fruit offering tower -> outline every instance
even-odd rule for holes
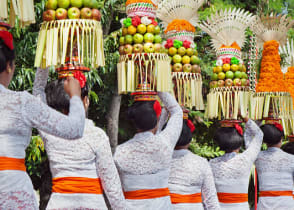
[[[100,11],[98,9],[98,2],[95,0],[48,0],[46,3],[46,9],[43,13],[43,22],[39,33],[35,61],[35,67],[42,67],[42,68],[54,66],[59,75],[59,78],[65,77],[71,75],[75,71],[90,71],[90,68],[97,68],[104,65],[103,35],[100,21],[101,17]]]
[[[274,14],[263,16],[260,17],[256,16],[255,17],[251,27],[253,31],[256,35],[258,40],[258,44],[263,47],[259,79],[256,88],[256,93],[251,101],[250,110],[251,110],[250,114],[252,119],[261,119],[272,120],[282,118],[291,114],[293,108],[292,105],[292,100],[289,93],[289,89],[286,84],[280,64],[281,58],[279,54],[279,46],[282,46],[286,43],[288,30],[293,26],[294,22],[289,20],[286,15],[280,16],[282,15],[277,16]]]
[[[166,40],[163,45],[171,60],[172,76],[174,84],[174,93],[180,105],[190,108],[194,108],[198,110],[204,109],[202,93],[202,83],[200,63],[198,56],[196,44],[194,43],[195,31],[195,27],[198,21],[197,11],[204,2],[204,0],[164,0],[160,2],[157,12],[157,17],[162,20],[165,31],[164,30]]]
[[[149,0],[126,0],[126,8],[127,18],[121,20],[122,26],[122,35],[119,40],[120,44],[119,50],[120,54],[119,62],[117,66],[118,76],[118,89],[119,93],[138,92],[144,93],[146,91],[171,91],[171,70],[169,62],[169,58],[167,54],[162,53],[162,39],[160,35],[160,28],[157,21],[155,20],[157,7],[153,1]]]
[[[20,27],[24,27],[29,25],[33,23],[35,23],[34,2],[33,0],[9,0],[11,1],[5,0],[1,0],[0,13],[0,21],[8,21],[9,25],[10,24],[13,28],[18,17],[19,23],[18,23]]]
[[[212,16],[206,21],[204,21],[198,26],[204,31],[210,35],[212,44],[216,52],[216,60],[213,67],[213,73],[211,77],[210,88],[210,92],[207,97],[207,104],[206,115],[209,119],[214,118],[229,120],[237,120],[240,113],[243,118],[245,117],[248,111],[250,94],[249,87],[249,80],[248,76],[250,72],[248,72],[242,58],[241,49],[245,41],[245,31],[248,27],[253,17],[250,13],[243,10],[234,8],[235,9],[221,10]]]

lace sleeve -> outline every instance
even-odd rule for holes
[[[174,97],[170,94],[169,93],[159,92],[159,96],[161,100],[167,108],[170,114],[170,118],[165,129],[159,134],[157,134],[162,136],[161,140],[162,139],[171,141],[170,142],[170,144],[173,149],[181,133],[183,121],[183,112],[181,108]]]
[[[261,148],[263,137],[263,133],[256,123],[254,121],[250,120],[246,123],[244,137],[246,143],[246,141],[248,142],[247,149],[240,155],[243,156],[244,156],[249,159],[251,163],[254,162]]]
[[[52,135],[63,138],[70,139],[74,139],[81,138],[83,135],[85,119],[85,113],[84,108],[82,102],[80,98],[76,96],[72,97],[70,101],[70,108],[68,116],[62,114],[51,108],[37,98],[28,93],[24,92],[21,99],[21,115],[24,121],[29,127],[33,127]]]
[[[49,68],[44,69],[38,68],[35,77],[33,91],[33,95],[40,98],[44,103],[48,103],[46,101],[45,86],[46,88],[49,72]]]
[[[206,209],[213,210],[220,210],[220,208],[216,190],[214,180],[213,173],[207,161],[207,165],[204,176],[204,180],[201,191],[202,191],[202,196],[204,205]]]
[[[168,113],[166,109],[163,109],[159,120],[158,125],[157,134],[159,134],[164,126],[168,119]]]
[[[96,157],[96,162],[98,173],[102,183],[104,191],[110,203],[113,210],[122,210],[126,209],[126,205],[124,197],[122,190],[120,179],[113,159],[108,138],[104,132],[99,132],[99,134],[92,137],[100,140],[95,142],[97,142],[95,146],[95,151],[97,158]]]

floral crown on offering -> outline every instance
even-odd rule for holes
[[[152,18],[156,18],[156,10],[157,6],[150,0],[127,0],[126,5],[126,13],[128,17],[134,17],[138,16],[140,17],[144,17],[144,16]]]

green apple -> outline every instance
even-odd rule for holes
[[[231,71],[227,71],[226,74],[226,78],[229,79],[233,79],[234,77],[234,73]]]
[[[210,88],[216,88],[217,86],[217,81],[214,81],[210,82]]]
[[[98,9],[99,8],[99,4],[97,0],[92,1],[94,0],[92,0],[91,3],[92,8],[94,9]]]
[[[154,38],[154,42],[157,43],[161,43],[162,41],[162,39],[160,35],[155,35]]]
[[[83,6],[86,7],[90,8],[92,3],[92,0],[83,0]]]
[[[241,85],[243,86],[247,86],[247,79],[243,78],[241,80]]]
[[[160,34],[160,28],[157,24],[157,26],[155,26],[154,31],[155,34]]]
[[[178,50],[178,54],[182,56],[184,56],[186,53],[186,48],[184,47],[180,47]]]
[[[145,43],[144,46],[144,52],[147,53],[153,53],[155,50],[154,45],[151,43]]]
[[[182,57],[182,63],[185,64],[190,64],[190,57],[186,55]]]
[[[239,71],[237,71],[234,73],[234,77],[237,78],[241,79],[242,75],[243,74]]]
[[[133,42],[133,36],[128,34],[128,35],[125,36],[125,44],[132,44]]]
[[[241,86],[242,84],[241,79],[237,78],[233,80],[234,86]]]
[[[241,72],[241,78],[244,79],[248,79],[248,75],[244,72]]]
[[[173,63],[181,63],[182,59],[182,57],[178,54],[177,54],[173,56]]]
[[[156,27],[152,24],[149,24],[147,27],[147,33],[151,33],[154,34],[155,28]]]
[[[199,65],[200,64],[200,60],[198,56],[194,55],[192,56],[191,57],[191,62],[192,64],[196,64]]]
[[[220,72],[219,74],[218,72],[218,79],[221,80],[225,79],[226,76],[224,72]]]
[[[64,8],[65,9],[69,8],[70,4],[70,0],[58,0],[58,7],[60,8]]]
[[[218,74],[217,73],[213,73],[212,77],[211,75],[211,80],[214,81],[218,80]]]
[[[144,38],[142,34],[138,33],[136,33],[133,38],[133,40],[135,44],[139,44],[143,43]]]
[[[71,19],[79,19],[80,17],[80,10],[78,8],[74,7],[73,7],[69,9],[68,12],[68,18]]]
[[[125,43],[125,37],[120,37],[119,42],[120,45],[124,45]]]
[[[147,29],[146,26],[147,25],[141,24],[137,26],[137,32],[141,34],[145,34]]]
[[[75,7],[80,8],[83,6],[83,0],[70,0],[71,7]]]
[[[187,50],[186,48],[186,54],[191,57],[192,55],[193,57],[193,49],[192,48],[188,48]]]
[[[56,10],[58,5],[58,1],[56,0],[48,0],[46,3],[46,9],[49,10]]]
[[[152,43],[154,40],[154,35],[151,33],[146,33],[144,36],[144,42],[147,43]]]
[[[177,49],[174,47],[172,47],[168,49],[168,54],[171,56],[173,56],[177,54]]]

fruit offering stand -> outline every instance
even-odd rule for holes
[[[156,10],[157,6],[150,0],[127,0],[126,7],[127,18],[121,20],[122,26],[122,35],[119,40],[120,44],[119,51],[120,55],[119,62],[117,65],[118,79],[118,90],[119,94],[138,91],[142,93],[146,91],[171,91],[171,70],[169,62],[170,62],[168,55],[163,53],[162,40],[160,33],[160,28],[157,21],[155,20],[156,16]]]
[[[294,21],[291,22],[286,16],[278,16],[271,14],[272,15],[262,16],[261,17],[255,16],[251,27],[253,31],[257,36],[258,44],[263,47],[261,65],[259,79],[256,88],[256,92],[252,98],[250,108],[250,114],[252,119],[285,119],[285,117],[292,115],[293,110],[292,99],[289,92],[289,88],[286,83],[284,77],[280,64],[281,58],[279,52],[279,46],[283,46],[286,42],[288,31],[294,23]],[[281,120],[285,128],[285,120]]]
[[[220,120],[238,120],[239,116],[245,117],[248,113],[250,96],[251,94],[249,86],[250,86],[250,73],[247,69],[243,61],[242,56],[241,49],[245,41],[245,31],[248,27],[253,17],[250,13],[243,10],[234,8],[236,9],[221,10],[199,25],[200,28],[211,36],[211,41],[216,53],[216,60],[213,67],[213,73],[211,77],[210,87],[210,91],[207,97],[207,106],[205,116],[210,119],[217,118]]]
[[[15,26],[16,20],[18,17],[20,27],[24,27],[29,25],[33,23],[35,23],[34,2],[33,0],[9,0],[11,1],[5,0],[1,0],[0,13],[0,21],[6,21],[13,27]]]
[[[191,109],[194,108],[197,110],[203,110],[204,106],[202,92],[202,81],[200,64],[200,60],[197,55],[198,55],[196,44],[194,43],[195,31],[195,27],[198,21],[198,16],[197,12],[199,8],[204,2],[204,0],[180,0],[182,1],[174,0],[163,0],[159,5],[157,12],[157,17],[162,20],[165,31],[164,31],[166,40],[163,44],[168,55],[170,56],[172,72],[172,77],[174,85],[174,94],[180,105],[187,107]]]
[[[98,1],[90,1],[48,0],[46,3],[46,9],[43,14],[43,22],[39,33],[35,61],[35,67],[42,67],[42,68],[54,66],[59,73],[59,77],[67,76],[68,72],[81,71],[90,71],[90,68],[97,68],[105,65],[103,43],[103,35],[100,21],[101,17],[100,11],[98,9]]]

